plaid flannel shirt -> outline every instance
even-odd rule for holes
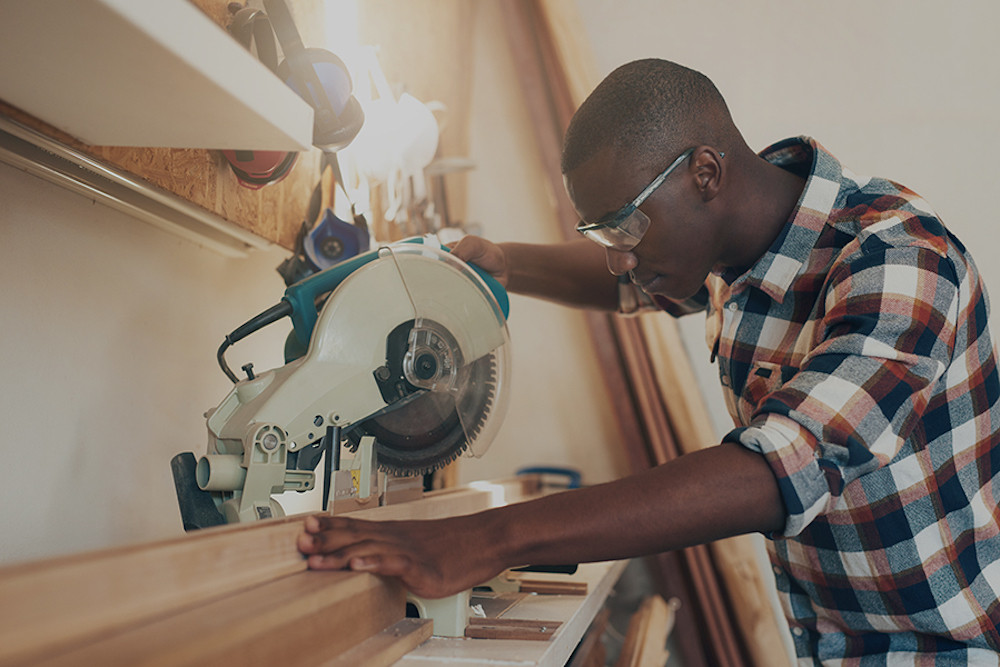
[[[707,335],[737,428],[724,438],[764,454],[776,477],[788,513],[783,535],[773,535],[767,546],[800,665],[998,665],[1000,606],[1000,475],[1000,381],[988,326],[987,298],[970,255],[917,194],[891,181],[857,177],[810,138],[781,141],[761,153],[762,157],[808,179],[793,216],[769,251],[743,275],[711,275],[701,297],[680,305],[657,298],[658,306],[677,315],[699,306],[707,312]]]

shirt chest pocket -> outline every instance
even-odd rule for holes
[[[790,366],[784,366],[767,362],[755,362],[751,367],[738,402],[738,409],[740,421],[744,425],[748,425],[754,413],[760,406],[767,396],[777,391],[797,373],[798,369]]]

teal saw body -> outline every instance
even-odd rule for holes
[[[289,315],[294,326],[286,344],[286,365],[238,380],[230,393],[208,416],[209,451],[199,464],[199,487],[212,492],[227,521],[246,521],[281,512],[269,495],[287,489],[303,490],[316,482],[312,472],[292,463],[313,455],[325,434],[334,433],[354,449],[364,437],[374,437],[377,466],[394,474],[417,475],[442,467],[464,453],[481,456],[492,440],[505,414],[510,363],[506,292],[495,280],[423,239],[391,245],[351,259],[288,288],[281,303],[232,333],[220,351],[220,361],[231,378],[223,356],[226,347],[264,324]]]

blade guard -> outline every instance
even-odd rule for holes
[[[373,373],[385,363],[387,335],[400,324],[412,320],[419,329],[423,321],[445,326],[456,342],[464,366],[492,352],[496,359],[489,415],[473,415],[474,432],[467,431],[470,452],[479,457],[494,437],[506,407],[509,361],[506,319],[507,294],[494,279],[492,290],[481,275],[443,249],[413,242],[398,244],[362,255],[307,279],[287,289],[285,298],[293,305],[294,338],[309,334],[307,354],[250,381],[241,381],[208,421],[209,431],[221,441],[243,441],[250,425],[274,424],[286,432],[289,451],[298,451],[321,434],[317,427],[335,423],[345,429],[387,406],[377,388]],[[332,289],[321,314],[317,314],[317,298]]]
[[[319,315],[318,300],[322,295],[333,291],[349,276],[364,265],[379,258],[386,247],[362,254],[309,277],[287,288],[283,297],[292,307],[293,333],[286,345],[285,358],[286,364],[306,353]],[[392,245],[399,252],[407,252],[408,245],[423,246],[424,250],[437,250],[448,254],[450,259],[460,271],[466,267],[472,270],[485,284],[500,310],[505,321],[509,314],[509,299],[506,291],[497,280],[474,264],[467,264],[450,256],[450,249],[441,245],[433,235],[406,239]]]

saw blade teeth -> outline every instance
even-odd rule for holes
[[[498,372],[497,352],[486,355],[471,363],[477,367],[468,369],[475,381],[469,383],[468,388],[458,399],[457,412],[451,413],[455,423],[435,439],[428,439],[432,432],[420,434],[397,428],[394,422],[400,412],[387,412],[384,416],[362,421],[351,429],[345,439],[351,452],[356,454],[362,437],[373,434],[376,438],[377,465],[379,469],[395,474],[410,475],[428,474],[455,461],[479,439],[496,405],[498,390],[496,383]],[[419,410],[419,403],[414,401],[402,410]],[[472,418],[462,423],[458,413]]]

